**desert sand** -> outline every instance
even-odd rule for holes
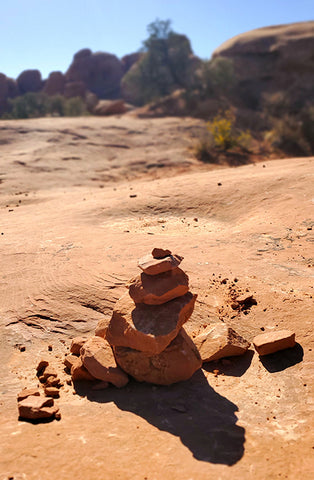
[[[313,478],[313,264],[313,157],[270,160],[234,167],[202,165],[192,157],[191,148],[203,126],[200,120],[171,118],[142,120],[127,115],[122,117],[65,119],[53,118],[0,122],[0,234],[1,268],[0,312],[1,346],[0,352],[1,420],[0,479],[122,479],[172,480]],[[206,364],[188,381],[166,387],[130,382],[125,388],[75,392],[66,382],[57,401],[62,415],[61,420],[36,425],[18,420],[16,397],[21,388],[37,386],[36,365],[45,356],[66,380],[62,362],[72,337],[83,334],[92,335],[100,318],[110,317],[113,305],[125,290],[124,284],[138,272],[137,260],[154,247],[165,247],[184,256],[183,266],[190,279],[190,290],[198,295],[193,315],[186,325],[187,332],[193,335],[210,323],[224,321],[250,342],[256,334],[291,328],[296,334],[297,347],[262,358],[251,347],[245,355]],[[233,299],[242,294],[252,295],[258,304],[244,311],[232,309]]]

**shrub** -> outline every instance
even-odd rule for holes
[[[4,119],[17,119],[43,117],[48,115],[57,116],[79,116],[87,114],[86,106],[84,101],[82,98],[78,97],[67,99],[61,95],[48,96],[41,93],[31,93],[31,92],[9,100],[11,111],[6,113],[1,117]]]
[[[225,151],[229,150],[237,144],[237,141],[234,130],[235,118],[234,114],[229,110],[224,113],[219,114],[214,118],[212,122],[208,122],[207,128],[211,135],[213,139],[214,146]]]

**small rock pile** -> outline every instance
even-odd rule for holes
[[[197,295],[193,295],[189,290],[189,278],[179,267],[183,258],[178,255],[174,255],[168,250],[154,248],[152,253],[140,259],[138,263],[142,273],[131,280],[127,286],[129,291],[119,299],[114,308],[112,317],[107,328],[100,329],[97,334],[103,334],[112,348],[118,365],[126,372],[138,381],[166,385],[189,379],[202,363],[197,349],[182,327],[192,314]]]
[[[54,405],[54,398],[59,398],[59,390],[62,384],[55,370],[50,366],[48,361],[42,359],[37,366],[37,376],[40,382],[43,384],[44,392],[38,388],[24,388],[17,396],[19,415],[20,419],[28,420],[32,420],[55,419],[59,420],[61,417],[58,406]]]

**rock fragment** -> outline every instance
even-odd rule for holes
[[[155,384],[166,385],[189,379],[201,366],[202,362],[198,352],[193,342],[182,328],[179,333],[173,341],[169,344],[165,350],[158,354],[154,355],[149,355],[134,349],[123,347],[114,347],[114,351],[117,362],[121,367],[124,370],[135,379],[140,382],[146,382]]]
[[[152,254],[150,254],[143,257],[139,260],[138,265],[146,274],[151,275],[156,275],[173,269],[179,266],[184,257],[177,255],[170,255],[166,257],[160,258],[154,258]]]
[[[106,317],[105,317],[99,321],[97,326],[95,330],[95,335],[100,337],[105,338],[106,333],[110,322],[110,318]]]
[[[248,350],[250,343],[236,333],[233,329],[222,323],[218,323],[207,326],[202,333],[195,337],[193,340],[199,352],[203,362],[207,362],[220,359],[221,358],[233,356],[242,355]]]
[[[59,389],[56,387],[50,386],[48,386],[44,388],[45,395],[49,397],[58,398],[59,396]]]
[[[85,337],[76,337],[72,339],[70,348],[70,352],[75,355],[79,356],[80,354],[80,350],[81,348],[87,340],[87,338]]]
[[[17,399],[18,403],[19,402],[30,396],[39,396],[40,394],[40,392],[38,388],[25,388],[18,394]]]
[[[64,362],[65,367],[69,370],[71,370],[72,366],[76,363],[77,359],[77,356],[73,354],[68,354],[70,355],[66,355],[63,364]]]
[[[162,305],[151,305],[139,304],[135,305],[127,293],[116,303],[106,336],[107,341],[113,346],[123,346],[151,354],[159,354],[164,350],[177,335],[182,326],[188,319],[192,313],[197,295],[188,292],[183,296],[172,300]]]
[[[288,348],[294,347],[296,343],[295,340],[295,333],[291,331],[287,330],[282,330],[273,332],[261,334],[257,336],[253,340],[253,344],[257,352],[260,356],[267,355]]]
[[[73,365],[71,369],[71,374],[73,382],[74,381],[81,380],[90,381],[94,381],[95,379],[84,366],[80,357],[78,357],[76,362]]]
[[[159,259],[164,258],[171,255],[171,251],[167,249],[158,248],[154,248],[152,251],[152,255],[155,259]]]
[[[26,398],[18,403],[19,418],[23,419],[27,419],[34,420],[53,417],[57,414],[59,410],[57,406],[54,405],[54,401],[52,398],[48,398],[40,396],[34,396],[34,395]]]
[[[143,273],[133,279],[129,283],[129,294],[135,303],[144,303],[148,305],[159,305],[167,302],[175,298],[185,295],[188,291],[188,284],[189,280],[187,275],[179,268],[174,269],[154,276]]]
[[[116,387],[120,388],[124,386],[128,383],[128,377],[116,363],[112,350],[107,341],[100,337],[96,336],[88,339],[81,349],[81,358],[84,366],[94,378],[114,384]]]

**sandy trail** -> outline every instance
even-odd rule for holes
[[[1,269],[0,317],[1,327],[1,431],[0,478],[59,479],[82,478],[161,479],[259,478],[310,478],[313,470],[311,433],[313,428],[311,376],[313,372],[312,331],[313,305],[313,158],[276,160],[233,168],[218,168],[199,166],[189,150],[201,126],[200,122],[189,119],[138,120],[128,116],[120,118],[52,119],[0,123],[1,163],[0,233]],[[159,244],[185,256],[183,266],[190,278],[191,290],[199,295],[195,311],[186,328],[191,334],[209,322],[224,320],[250,341],[258,333],[276,328],[290,328],[296,331],[298,347],[262,363],[252,349],[244,357],[214,365],[208,364],[188,382],[166,388],[133,383],[118,392],[112,389],[79,397],[68,387],[64,389],[59,400],[63,420],[35,426],[17,421],[16,394],[23,386],[36,384],[34,366],[44,352],[62,372],[62,358],[72,336],[82,332],[92,332],[99,319],[110,314],[114,303],[124,291],[124,282],[136,273],[136,259]],[[231,310],[232,296],[248,291],[258,302],[247,313]],[[22,354],[17,347],[22,344],[27,348]],[[53,345],[53,352],[47,352],[47,344]],[[221,374],[215,377],[213,369],[219,369]]]

